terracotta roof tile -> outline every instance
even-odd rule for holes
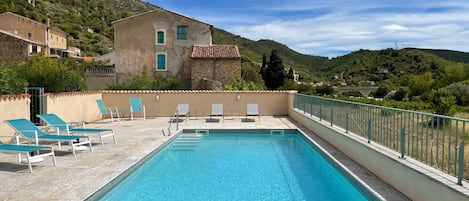
[[[241,57],[237,46],[235,45],[194,45],[191,57],[194,58],[239,58]]]

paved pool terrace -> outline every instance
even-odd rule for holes
[[[63,151],[56,150],[57,167],[53,167],[52,160],[49,156],[43,162],[33,165],[33,172],[29,173],[27,165],[17,163],[17,155],[0,153],[0,200],[84,200],[107,183],[161,145],[176,135],[176,124],[172,125],[172,136],[162,136],[162,130],[168,128],[170,117],[160,117],[156,118],[138,119],[131,121],[126,119],[112,123],[107,120],[88,124],[87,127],[112,128],[116,132],[117,144],[112,144],[112,138],[105,138],[105,147],[100,146],[97,136],[92,137],[94,153],[87,150],[78,152],[76,159],[68,150],[69,146],[63,146]],[[217,122],[207,122],[207,118],[191,118],[187,121],[185,120],[179,124],[179,129],[293,129],[298,128],[311,137],[350,170],[387,200],[409,200],[409,199],[356,163],[330,145],[320,139],[313,133],[303,128],[288,117],[261,116],[260,121],[256,117],[254,122],[244,122],[241,117],[227,118],[223,121]]]

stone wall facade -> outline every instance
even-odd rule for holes
[[[45,24],[28,18],[26,17],[9,12],[4,13],[0,14],[0,29],[11,34],[19,37],[24,39],[28,41],[33,41],[39,44],[44,44],[44,48],[48,43],[48,47],[53,51],[47,51],[47,49],[44,49],[43,53],[47,54],[51,53],[60,55],[63,50],[67,49],[67,34],[63,31],[58,28],[54,27],[49,27]]]
[[[149,75],[158,74],[165,76],[177,76],[181,81],[181,89],[191,89],[191,83],[190,58],[192,51],[192,47],[199,44],[210,45],[212,40],[211,36],[212,26],[194,19],[163,9],[157,9],[152,11],[113,22],[114,34],[115,69],[117,80],[124,80],[129,79],[133,76],[141,74],[145,67]],[[187,26],[187,40],[178,40],[176,36],[178,26]],[[166,55],[166,70],[161,70],[157,69],[157,54],[162,54]],[[159,44],[157,34],[159,32],[163,32],[164,38],[164,42]]]
[[[0,60],[9,63],[17,63],[28,60],[29,55],[29,50],[31,43],[29,43],[25,41],[7,34],[0,32]],[[41,49],[40,45],[38,48]]]
[[[193,89],[209,89],[204,86],[204,79],[214,80],[222,83],[223,85],[231,83],[237,78],[241,78],[241,64],[239,58],[193,58],[192,63],[192,75],[191,80]]]

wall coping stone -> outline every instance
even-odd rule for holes
[[[0,95],[0,101],[16,100],[17,99],[29,99],[30,97],[30,95],[28,94],[16,94],[14,95]]]
[[[104,90],[103,93],[111,94],[114,93],[156,93],[172,93],[176,94],[183,93],[191,94],[196,93],[297,93],[297,91],[293,90],[263,90],[243,91],[237,90],[233,91],[223,90]]]

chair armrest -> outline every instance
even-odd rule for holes
[[[84,127],[85,125],[85,123],[83,122],[67,122],[67,124],[70,128],[77,127]]]
[[[37,130],[21,130],[17,132],[16,131],[16,135],[18,132],[34,132],[34,140],[37,146],[39,143]]]

